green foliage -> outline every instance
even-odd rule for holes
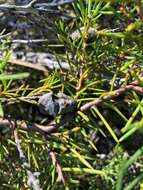
[[[56,26],[59,43],[64,47],[60,54],[68,61],[70,68],[67,72],[55,70],[43,78],[35,87],[31,81],[24,78],[31,77],[28,73],[23,71],[17,74],[7,74],[7,66],[11,51],[11,49],[6,55],[0,66],[0,79],[1,83],[0,90],[1,97],[0,116],[5,117],[10,114],[10,118],[17,120],[25,120],[31,124],[38,121],[38,124],[47,126],[47,123],[52,123],[54,119],[44,117],[39,121],[39,115],[28,118],[25,112],[32,113],[26,110],[32,110],[32,106],[36,105],[35,101],[27,98],[52,91],[56,92],[60,91],[72,97],[77,102],[77,110],[66,118],[68,121],[61,125],[54,133],[47,135],[42,135],[37,132],[33,133],[19,129],[18,131],[22,145],[22,149],[30,165],[31,169],[40,185],[41,189],[80,189],[99,190],[104,189],[129,190],[137,188],[141,189],[143,176],[142,171],[143,166],[142,159],[143,152],[142,147],[143,105],[142,94],[143,96],[142,83],[142,67],[143,52],[142,35],[143,24],[142,20],[143,16],[142,9],[142,1],[113,1],[77,0],[72,5],[70,11],[76,17],[67,23],[60,19]],[[0,179],[1,189],[29,189],[31,185],[27,183],[28,179],[18,155],[17,148],[13,134],[10,132],[1,136],[0,155],[0,162],[1,166],[0,175]],[[4,102],[18,104],[18,110],[2,109],[8,105]],[[94,100],[95,102],[88,110],[82,111],[81,106]],[[136,80],[139,84],[134,86],[130,89],[125,91],[125,87],[132,85],[131,82]],[[58,124],[65,119],[64,116],[57,116],[54,121]],[[65,182],[63,181],[60,168],[64,172]],[[55,55],[59,56],[58,51]],[[55,48],[53,53],[57,52]],[[116,91],[122,88],[122,91]],[[27,106],[25,111],[24,105]]]

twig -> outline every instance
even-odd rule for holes
[[[41,125],[34,123],[31,125],[26,123],[26,122],[22,122],[24,123],[20,126],[21,129],[29,131],[38,132],[42,134],[50,134],[54,132],[58,129],[60,125],[56,124],[52,123],[54,124],[50,124],[46,126]]]
[[[30,68],[35,70],[42,71],[46,73],[49,71],[43,66],[39,63],[34,64],[26,61],[24,61],[17,59],[11,59],[7,62],[9,62],[14,65],[17,65]],[[4,57],[0,57],[0,60],[3,60]]]
[[[22,161],[23,167],[25,170],[29,179],[28,180],[29,184],[31,185],[34,190],[40,190],[40,187],[35,177],[34,178],[34,174],[30,171],[30,167],[29,163],[28,163],[26,158],[22,150],[22,149],[19,137],[18,136],[17,130],[15,128],[14,133],[14,135],[16,144],[19,154],[20,160]]]
[[[61,1],[54,3],[56,2],[46,3],[37,3],[36,6],[42,7],[40,6],[49,7],[54,7],[63,5],[71,3],[72,3],[76,0],[64,0],[66,1]]]
[[[143,95],[143,88],[139,86],[138,87],[139,83],[138,81],[134,81],[125,87],[120,88],[111,92],[108,93],[110,94],[106,93],[104,96],[97,98],[97,99],[87,103],[80,107],[80,111],[87,111],[85,110],[92,108],[90,107],[94,107],[105,101],[108,101],[116,97],[120,96],[120,95],[129,91],[132,90],[142,95]]]
[[[57,171],[58,175],[58,180],[63,182],[64,186],[66,186],[66,183],[63,171],[61,166],[59,162],[56,157],[56,153],[52,150],[51,149],[49,150],[48,146],[47,149],[51,157],[53,165],[54,165]]]
[[[8,38],[11,34],[12,33],[2,34],[4,30],[5,33],[5,29],[1,32],[0,36],[0,40]]]
[[[30,7],[35,3],[38,1],[36,0],[32,0],[32,1],[28,3],[29,8]]]
[[[125,16],[128,18],[129,18],[129,14],[125,6],[123,5],[125,4],[121,4],[120,9],[120,10],[124,15]]]
[[[12,11],[16,13],[17,12],[26,14],[27,13],[32,13],[38,16],[40,15],[38,13],[40,12],[38,10],[32,7],[33,3],[31,4],[30,2],[29,4],[20,6],[17,5],[3,4],[0,5],[0,10],[3,11]]]
[[[139,86],[139,81],[135,80],[125,87],[122,87],[118,89],[111,92],[107,93],[101,97],[100,97],[93,101],[87,103],[80,107],[80,111],[85,111],[89,109],[98,105],[103,102],[108,101],[123,94],[132,90],[136,92],[141,95],[143,95],[143,88]],[[39,132],[40,134],[45,135],[50,134],[56,131],[59,127],[67,123],[66,119],[63,119],[60,123],[56,124],[55,122],[48,124],[50,125],[45,126],[34,123],[32,124],[27,123],[29,122],[23,121],[17,121],[17,128],[20,129],[27,131],[35,132]],[[0,132],[5,131],[7,131],[11,129],[11,124],[14,124],[12,120],[11,121],[7,119],[2,119],[1,117],[0,122]]]
[[[17,59],[18,54],[19,56],[18,52],[13,52],[11,55],[10,61],[8,62],[11,62],[15,64],[26,66],[35,69],[33,68],[43,71],[53,70],[55,69],[70,70],[69,63],[59,59],[56,59],[56,56],[53,55],[48,53],[41,53],[27,52],[26,54],[22,53],[22,57],[21,59]],[[0,59],[4,59],[4,56],[0,56]],[[24,57],[24,61],[23,59]],[[33,64],[35,65],[32,65]],[[75,70],[75,67],[74,68]]]
[[[46,126],[40,125],[35,123],[31,124],[29,124],[25,121],[16,121],[17,123],[17,129],[21,129],[26,131],[37,132],[38,132],[43,135],[48,134],[50,134],[56,131],[60,125],[61,124],[50,124]],[[11,124],[15,125],[14,124],[14,122],[12,120],[4,119],[1,118],[0,121],[0,132],[6,131],[6,132],[10,130],[11,128]]]
[[[16,40],[12,40],[11,43],[16,43],[25,44],[38,43],[46,43],[44,42],[49,43],[50,42],[51,44],[51,40],[47,39],[31,39],[27,40],[21,39],[14,39]]]
[[[32,0],[32,1],[25,5],[20,5],[22,6],[11,4],[0,4],[0,9],[26,9],[31,8],[34,3],[36,3],[37,0]]]

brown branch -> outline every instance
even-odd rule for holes
[[[122,87],[118,89],[111,92],[107,93],[101,97],[97,98],[97,99],[87,103],[80,107],[80,111],[85,111],[91,108],[96,106],[105,101],[108,101],[125,93],[132,90],[142,95],[143,95],[143,88],[139,86],[137,85],[139,85],[139,81],[136,80],[134,81],[125,87]]]
[[[29,131],[38,132],[41,134],[50,134],[54,132],[58,129],[60,125],[56,124],[50,124],[46,126],[41,125],[34,123],[31,125],[30,125],[25,122],[20,126],[21,129]]]
[[[58,180],[63,182],[64,186],[66,186],[66,182],[62,168],[59,161],[58,161],[56,157],[56,153],[52,150],[50,150],[49,153],[51,157],[53,165],[55,166],[58,174]],[[46,149],[49,150],[49,148]]]
[[[24,131],[38,132],[43,135],[48,134],[50,134],[56,131],[60,125],[61,124],[55,124],[55,123],[47,125],[47,126],[40,125],[35,123],[31,124],[26,123],[28,122],[22,121],[16,121],[17,127],[19,129],[26,130]],[[1,117],[0,122],[0,132],[4,133],[11,130],[12,129],[12,125],[14,125],[14,121],[6,119],[2,119]]]
[[[133,90],[138,93],[138,94],[143,95],[143,88],[139,86],[132,86],[132,90]]]
[[[46,66],[43,66],[39,63],[34,64],[29,62],[16,59],[10,59],[9,62],[14,65],[17,65],[29,68],[40,71],[47,73],[48,72],[46,68],[44,67]],[[1,56],[0,59],[1,60],[2,60]]]

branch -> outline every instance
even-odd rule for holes
[[[49,43],[53,42],[53,41],[52,41],[48,39],[31,39],[27,40],[21,39],[15,39],[9,42],[13,43],[17,43],[24,44],[39,43]],[[55,42],[56,42],[55,40],[54,43]]]
[[[97,99],[87,103],[80,107],[80,111],[85,111],[91,108],[96,106],[105,101],[108,101],[125,93],[132,90],[142,95],[143,95],[143,88],[139,86],[137,85],[139,85],[139,81],[136,80],[134,81],[125,87],[122,87],[118,89],[111,92],[107,93],[101,97],[97,98]]]
[[[16,65],[29,68],[36,70],[41,71],[45,73],[49,72],[48,71],[45,67],[46,66],[43,66],[39,63],[34,64],[26,61],[24,61],[17,59],[10,59],[8,62],[14,65]],[[4,58],[3,56],[0,56],[0,57],[1,62]]]
[[[14,133],[14,135],[17,148],[19,153],[20,159],[22,161],[23,167],[25,170],[29,179],[28,181],[33,188],[35,190],[40,190],[40,187],[36,180],[36,178],[35,178],[33,173],[30,171],[30,167],[29,163],[28,163],[26,158],[24,154],[23,153],[19,137],[18,136],[17,130],[15,128]]]
[[[34,123],[31,125],[27,124],[25,121],[20,127],[22,129],[28,131],[39,132],[41,134],[50,134],[54,132],[59,128],[60,124],[53,124],[45,126]]]
[[[26,131],[37,132],[38,132],[43,135],[48,134],[50,134],[54,132],[58,129],[61,124],[62,123],[58,124],[50,124],[46,126],[36,124],[36,123],[31,124],[31,125],[24,121],[16,121],[17,127],[17,129],[21,129]],[[13,125],[14,125],[14,121],[6,119],[2,119],[1,117],[0,122],[0,133],[6,133],[6,132],[11,130]]]

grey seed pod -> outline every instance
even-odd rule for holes
[[[70,99],[72,98],[62,93],[58,93],[57,96],[58,100],[57,98],[57,101],[59,105],[59,114],[65,114],[70,113],[74,111],[76,107],[75,102],[73,99]]]
[[[70,113],[74,111],[76,107],[75,101],[68,96],[62,93],[58,93],[57,95],[52,92],[48,93],[47,93],[41,96],[39,99],[38,106],[39,104],[39,109],[42,114],[49,115],[55,117],[59,114],[66,114]]]
[[[51,116],[56,117],[59,111],[59,107],[58,103],[54,100],[54,96],[53,92],[49,92],[51,93],[47,93],[43,95],[39,98],[39,102],[38,102],[39,104],[39,108],[40,112],[46,115],[50,115]]]

